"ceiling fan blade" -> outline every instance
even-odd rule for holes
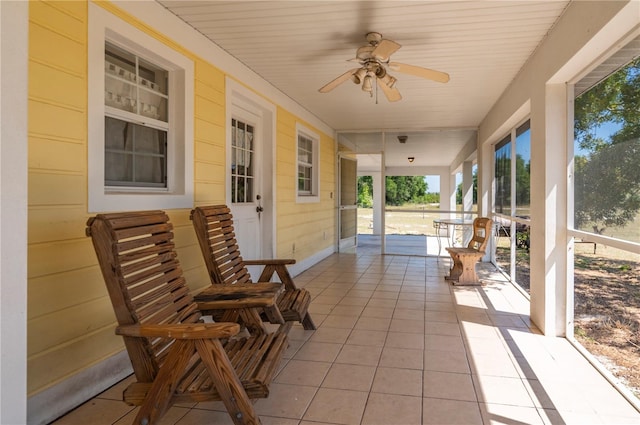
[[[401,45],[391,40],[383,39],[379,43],[371,53],[371,56],[383,62],[389,61],[389,57],[401,47]]]
[[[378,85],[384,93],[386,97],[389,102],[394,102],[398,101],[402,99],[402,97],[400,93],[397,88],[391,88],[389,87],[383,82],[378,78],[376,78]]]
[[[445,83],[449,81],[449,75],[446,73],[430,69],[417,66],[404,64],[402,63],[393,62],[389,64],[389,68],[395,71],[401,72],[407,74],[416,76],[427,79],[433,80],[439,82]]]
[[[355,68],[346,72],[338,77],[319,89],[318,91],[322,93],[326,93],[332,90],[336,87],[349,79],[354,73],[361,68]]]

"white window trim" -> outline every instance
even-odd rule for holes
[[[296,148],[295,153],[296,157],[295,164],[295,179],[296,201],[298,203],[313,203],[320,202],[320,184],[319,180],[320,176],[319,164],[320,148],[320,139],[319,135],[297,122],[296,127]],[[298,190],[298,152],[299,148],[298,144],[300,135],[312,140],[313,144],[312,180],[312,194],[300,194]]]
[[[89,2],[88,65],[88,212],[97,212],[122,210],[164,209],[189,208],[193,206],[194,198],[193,190],[194,186],[194,134],[193,125],[194,109],[194,64],[190,59],[96,5]],[[104,93],[105,82],[104,69],[104,48],[107,40],[139,55],[147,58],[170,71],[169,92],[173,102],[169,112],[169,118],[171,129],[168,135],[167,164],[167,188],[162,190],[145,188],[121,188],[116,191],[106,189],[104,179],[104,122],[105,116]]]

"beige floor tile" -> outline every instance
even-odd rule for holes
[[[289,340],[300,340],[307,341],[311,336],[316,334],[317,330],[306,330],[301,326],[294,324],[288,334]]]
[[[418,310],[404,309],[396,308],[393,314],[393,318],[395,319],[416,320],[420,320],[424,321],[424,310]]]
[[[349,364],[341,364],[335,363],[330,369],[325,379],[322,384],[322,387],[329,388],[349,390],[362,391],[368,392],[370,390],[376,370],[376,366],[368,366]]]
[[[424,334],[425,326],[425,321],[421,319],[422,320],[418,320],[402,319],[394,318],[391,322],[389,329],[390,332],[400,332],[413,333]]]
[[[421,300],[416,300],[417,296],[414,296],[410,299],[399,299],[396,304],[396,309],[405,310],[410,310],[425,311],[425,302]]]
[[[214,411],[210,410],[190,409],[184,416],[174,423],[177,425],[199,425],[207,423],[213,423],[223,425],[235,425],[230,416],[227,412]]]
[[[423,411],[423,425],[483,425],[483,422],[479,406],[477,402],[428,398],[424,398]]]
[[[387,331],[366,330],[362,330],[354,329],[349,336],[345,344],[355,345],[376,346],[380,347],[384,345],[387,334]]]
[[[351,345],[344,345],[340,353],[334,363],[351,364],[373,366],[377,366],[382,352],[382,347]]]
[[[473,374],[505,377],[520,378],[520,375],[518,371],[514,366],[512,361],[509,355],[503,351],[502,353],[483,354],[469,353],[468,355],[471,368]]]
[[[324,304],[334,306],[336,305],[342,300],[343,296],[335,296],[325,295],[326,290],[323,293],[317,296],[312,300],[313,304]]]
[[[359,316],[362,312],[364,310],[364,306],[354,306],[338,305],[333,308],[331,313],[333,314],[340,315],[355,316]]]
[[[296,419],[301,419],[304,413],[308,407],[316,392],[317,388],[313,387],[272,383],[270,386],[270,393],[268,398],[264,399],[260,399],[255,402],[255,409],[260,416],[269,416]]]
[[[312,302],[308,308],[308,312],[312,314],[323,314],[327,315],[331,313],[333,309],[334,305],[326,304],[319,304]]]
[[[422,396],[422,378],[423,374],[421,370],[403,369],[395,368],[378,367],[376,373],[371,391],[379,393],[418,396]]]
[[[337,304],[340,306],[365,306],[368,302],[369,301],[369,297],[362,297],[346,296]]]
[[[424,350],[424,370],[445,372],[470,374],[469,362],[467,356],[464,352],[456,352],[436,350]]]
[[[361,317],[370,317],[387,318],[391,318],[394,313],[394,308],[372,306],[368,305],[362,312]]]
[[[285,384],[313,386],[318,387],[322,382],[332,363],[314,361],[290,360],[280,373],[276,377],[274,382]]]
[[[358,316],[349,316],[333,314],[329,314],[325,319],[321,325],[321,327],[328,327],[348,329],[352,329],[355,325],[358,319]]]
[[[367,283],[363,282],[361,278],[349,291],[346,295],[347,296],[365,298],[370,298],[373,293],[375,289],[363,289],[359,286],[361,286]],[[372,285],[375,284],[377,285],[377,282],[373,282]]]
[[[325,327],[321,327],[314,331],[313,335],[308,340],[315,342],[344,343],[347,339],[351,331],[350,329],[346,329]]]
[[[480,410],[485,425],[512,424],[517,424],[538,425],[544,423],[537,409],[530,407],[515,406],[509,405],[480,403]],[[579,425],[585,425],[583,422]]]
[[[362,425],[420,425],[422,422],[422,411],[421,413],[422,398],[418,397],[399,395],[383,394],[371,393],[362,421]]]
[[[424,370],[424,397],[437,398],[465,401],[477,401],[477,399],[471,375],[465,374],[444,372]]]
[[[425,340],[425,348],[429,350],[451,351],[456,352],[465,352],[465,347],[462,338],[457,336],[441,335],[432,335],[428,334],[424,336]]]
[[[121,401],[122,403],[123,397],[123,392],[128,386],[136,381],[134,374],[129,376],[125,378],[101,393],[96,397],[98,398],[114,400]]]
[[[380,318],[361,316],[354,327],[354,329],[363,330],[368,330],[387,331],[389,328],[392,319],[386,318]]]
[[[298,425],[300,421],[296,419],[292,419],[267,416],[262,415],[260,416],[261,424],[264,425]]]
[[[376,297],[374,292],[374,294],[367,304],[367,307],[374,307],[391,308],[395,308],[397,302],[395,299],[391,299]]]
[[[425,334],[436,335],[461,336],[460,326],[456,323],[432,322],[425,322]]]
[[[425,303],[425,310],[432,311],[439,311],[454,312],[455,310],[454,304],[450,302],[429,302],[429,301]]]
[[[190,411],[190,408],[174,406],[172,406],[163,416],[157,425],[173,425],[178,423],[182,424],[182,422],[178,422]],[[113,423],[113,425],[129,425],[134,423],[136,415],[139,410],[139,406],[122,418],[116,422]],[[220,422],[223,423],[228,423],[232,424],[226,410],[222,412],[217,412],[227,416],[228,422]],[[93,424],[93,422],[86,422],[89,423]]]
[[[384,347],[379,364],[382,367],[390,367],[410,369],[417,369],[422,370],[424,362],[424,354],[423,350],[415,350],[402,348]]]
[[[458,323],[457,315],[453,312],[443,311],[433,311],[429,310],[425,312],[425,320],[428,322],[437,322],[454,323]]]
[[[531,407],[536,407],[528,392],[524,384],[520,378],[514,378],[490,376],[484,376],[472,375],[477,396],[479,401],[489,404],[502,404],[514,406]]]
[[[73,425],[80,424],[111,425],[135,408],[127,405],[121,401],[95,398],[83,404],[58,420],[53,423],[56,425]]]
[[[453,305],[453,299],[450,294],[431,294],[426,297],[426,301],[428,302],[435,303],[448,303]]]
[[[390,347],[396,348],[400,348],[415,349],[420,350],[424,349],[424,335],[408,333],[394,333],[390,332],[386,339],[385,346]]]
[[[323,422],[334,424],[356,425],[360,424],[368,396],[367,392],[354,391],[324,388],[320,388],[304,416],[304,421]]]
[[[342,347],[342,344],[331,343],[327,343],[308,341],[298,350],[294,357],[295,360],[303,360],[321,362],[333,362],[339,353]]]
[[[293,358],[302,345],[306,342],[302,340],[289,339],[289,345],[287,349],[284,353],[283,355],[283,359],[287,360]]]

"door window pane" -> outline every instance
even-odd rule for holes
[[[232,148],[231,156],[232,160],[231,169],[231,179],[232,183],[231,192],[232,203],[244,203],[253,202],[254,183],[254,170],[253,168],[255,151],[254,150],[254,137],[255,131],[254,127],[238,120],[232,119]]]

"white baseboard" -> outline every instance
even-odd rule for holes
[[[335,246],[331,246],[318,252],[311,256],[299,261],[292,265],[288,267],[290,275],[294,277],[308,269],[326,258],[331,255],[335,252]]]
[[[32,425],[43,425],[51,422],[88,400],[94,397],[132,373],[132,368],[127,352],[123,350],[117,354],[93,366],[78,373],[56,385],[49,388],[28,398],[27,403],[27,424]]]

